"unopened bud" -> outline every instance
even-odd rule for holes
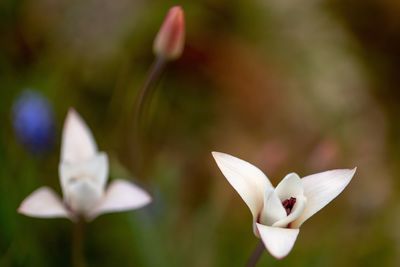
[[[155,39],[153,49],[155,54],[168,60],[172,60],[176,59],[181,56],[184,47],[185,37],[185,29],[184,12],[180,6],[175,6],[170,9]]]

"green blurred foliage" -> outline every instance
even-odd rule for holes
[[[11,109],[16,97],[23,89],[33,88],[43,93],[55,107],[58,138],[68,107],[75,107],[93,130],[100,148],[109,153],[111,160],[111,178],[124,177],[142,184],[154,197],[154,203],[144,209],[122,214],[104,215],[90,224],[86,233],[85,254],[89,266],[243,266],[256,244],[251,227],[251,217],[245,205],[219,172],[209,153],[214,150],[227,152],[252,162],[266,172],[275,185],[286,173],[293,171],[305,175],[332,168],[358,167],[357,175],[342,195],[305,225],[291,254],[280,262],[265,254],[258,266],[400,266],[400,232],[396,226],[400,221],[398,200],[399,152],[399,76],[400,6],[396,1],[288,0],[245,0],[157,1],[132,0],[102,1],[6,0],[0,2],[0,195],[0,266],[70,266],[72,224],[65,220],[43,220],[24,217],[16,212],[21,201],[36,188],[45,184],[60,191],[58,179],[59,139],[55,150],[41,157],[31,155],[17,142],[12,128]],[[132,146],[134,105],[136,95],[144,81],[152,61],[152,41],[169,6],[181,4],[186,13],[187,43],[182,58],[168,66],[152,100],[143,142],[146,155],[139,166]]]

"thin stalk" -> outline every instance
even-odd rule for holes
[[[265,249],[265,247],[262,241],[260,240],[257,245],[252,254],[248,260],[246,266],[247,267],[255,267],[257,263],[260,259]]]
[[[159,81],[162,74],[165,68],[167,61],[163,58],[157,57],[151,66],[144,84],[140,91],[136,100],[135,107],[135,131],[138,132],[140,131],[142,121],[147,104],[153,93],[158,81]]]
[[[72,263],[74,267],[86,267],[86,265],[84,255],[84,236],[85,224],[84,220],[80,219],[79,218],[79,222],[74,223],[73,232],[72,255]]]
[[[133,151],[135,151],[135,157],[136,164],[140,165],[141,158],[143,157],[142,138],[143,135],[142,130],[144,119],[146,116],[146,109],[150,101],[155,90],[156,86],[162,75],[164,70],[167,63],[165,59],[161,57],[157,57],[151,66],[146,79],[143,86],[139,92],[135,102],[134,119],[134,135],[133,137],[134,143]]]

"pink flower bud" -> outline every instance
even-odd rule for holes
[[[184,47],[185,35],[185,29],[184,12],[180,6],[173,6],[169,11],[155,39],[153,47],[154,53],[158,56],[162,57],[168,60],[173,60],[178,58],[182,53]]]

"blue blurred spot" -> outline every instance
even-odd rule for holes
[[[42,154],[48,151],[53,147],[54,141],[54,133],[55,133],[53,109],[47,99],[38,92],[31,90],[26,90],[18,97],[13,106],[13,122],[14,130],[18,140],[24,145],[27,150],[35,154]]]

